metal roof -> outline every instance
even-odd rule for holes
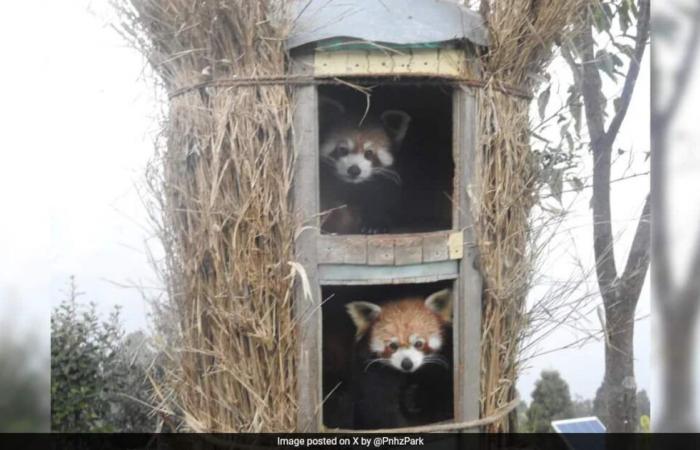
[[[286,44],[289,49],[313,42],[333,38],[342,37],[394,44],[413,44],[441,42],[459,39],[466,39],[478,45],[488,45],[487,32],[479,14],[447,0],[293,0],[292,5],[292,29]]]

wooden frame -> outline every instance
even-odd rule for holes
[[[318,114],[317,110],[318,96],[316,85],[298,87],[295,94],[295,106],[293,112],[293,137],[295,157],[295,167],[293,191],[295,214],[301,221],[301,229],[296,233],[295,248],[295,258],[305,271],[299,277],[305,277],[307,282],[298,279],[295,295],[295,318],[298,332],[297,391],[298,410],[297,415],[297,430],[303,432],[315,432],[322,428],[322,398],[321,369],[322,359],[321,334],[322,326],[321,303],[321,290],[317,275],[316,243],[320,234],[319,209],[319,199]],[[313,69],[313,54],[305,53],[294,59],[291,71],[296,74],[309,74]],[[310,286],[310,292],[305,292],[304,284]]]
[[[455,203],[457,210],[453,215],[454,225],[463,232],[464,255],[460,262],[459,277],[456,284],[459,301],[455,302],[453,330],[454,348],[455,406],[455,421],[460,422],[479,419],[480,410],[480,354],[482,299],[482,280],[478,267],[478,251],[471,207],[471,196],[476,193],[475,172],[477,145],[477,103],[473,88],[461,87],[456,89],[453,95],[453,153],[455,164]]]
[[[295,305],[296,317],[300,321],[298,347],[298,431],[323,431],[322,404],[322,359],[321,340],[322,330],[321,285],[411,284],[454,279],[455,302],[453,330],[454,346],[454,422],[461,422],[479,419],[480,387],[481,281],[470,200],[475,188],[471,183],[475,176],[477,123],[476,100],[472,88],[457,87],[453,93],[453,157],[455,163],[453,229],[428,233],[367,236],[363,235],[341,236],[320,234],[319,218],[318,93],[315,85],[297,87],[294,114],[295,181],[293,194],[296,212],[302,220],[302,227],[297,234],[295,245],[296,259],[304,268],[305,283],[298,282]],[[314,73],[316,53],[308,47],[295,55],[292,66],[292,73],[309,75]],[[310,286],[310,292],[302,287],[304,283]]]

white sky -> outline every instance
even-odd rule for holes
[[[146,164],[154,151],[152,143],[157,133],[159,105],[151,83],[142,77],[145,64],[140,54],[128,47],[103,18],[106,2],[36,0],[31,2],[9,2],[0,8],[0,44],[5,64],[0,74],[0,120],[3,132],[3,160],[0,166],[0,196],[4,210],[0,226],[0,314],[16,314],[20,322],[32,323],[32,329],[48,336],[50,307],[60,300],[69,276],[74,274],[87,299],[98,301],[102,312],[117,304],[122,305],[128,330],[147,327],[147,308],[139,292],[113,284],[139,284],[151,287],[159,286],[146,257],[146,246],[158,251],[157,241],[150,236],[148,220],[138,194]],[[603,377],[603,343],[594,342],[580,348],[556,352],[532,360],[517,386],[524,398],[528,398],[541,369],[559,369],[574,395],[592,398]],[[562,249],[577,254],[589,267],[592,262],[589,200],[590,192],[583,193],[573,207],[569,234],[556,237],[567,247],[557,246],[544,268],[549,278],[566,278],[575,269]],[[613,185],[614,229],[622,234],[617,267],[623,267],[632,232],[649,186],[648,178],[643,177]],[[649,76],[643,71],[625,128],[625,146],[636,151],[636,164],[643,164],[642,152],[648,151],[648,108]],[[650,388],[650,332],[648,319],[638,322],[635,340],[637,383],[640,388]],[[557,347],[577,337],[562,329],[543,343],[540,350]],[[649,293],[645,288],[637,314],[644,317],[649,311]],[[101,11],[98,17],[88,11],[88,5]],[[597,319],[590,319],[588,328],[598,328]]]

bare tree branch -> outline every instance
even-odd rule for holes
[[[649,0],[640,0],[638,25],[637,34],[635,40],[635,49],[633,54],[630,58],[630,63],[620,99],[621,103],[606,132],[606,138],[612,145],[626,116],[632,97],[640,69],[641,62],[646,48],[649,35],[650,7]]]
[[[630,296],[629,301],[634,301],[635,307],[641,292],[649,265],[650,261],[651,219],[650,195],[647,195],[641,216],[639,220],[628,258],[622,277],[621,281],[625,287],[629,289]]]

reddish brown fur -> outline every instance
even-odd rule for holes
[[[335,134],[339,136],[344,136],[353,141],[354,146],[350,153],[361,154],[365,153],[365,143],[370,142],[374,151],[370,158],[374,167],[377,167],[381,165],[376,153],[379,149],[384,148],[391,152],[392,148],[391,141],[386,132],[382,127],[373,127],[357,129],[355,128],[343,129]]]
[[[383,304],[381,313],[371,328],[370,339],[376,339],[386,342],[393,338],[397,338],[399,347],[405,347],[410,345],[409,339],[411,335],[417,335],[425,341],[423,351],[428,354],[435,349],[429,349],[428,340],[430,336],[441,332],[445,323],[439,316],[425,306],[425,298],[409,298],[398,301]],[[388,356],[392,353],[387,349],[384,356]]]

